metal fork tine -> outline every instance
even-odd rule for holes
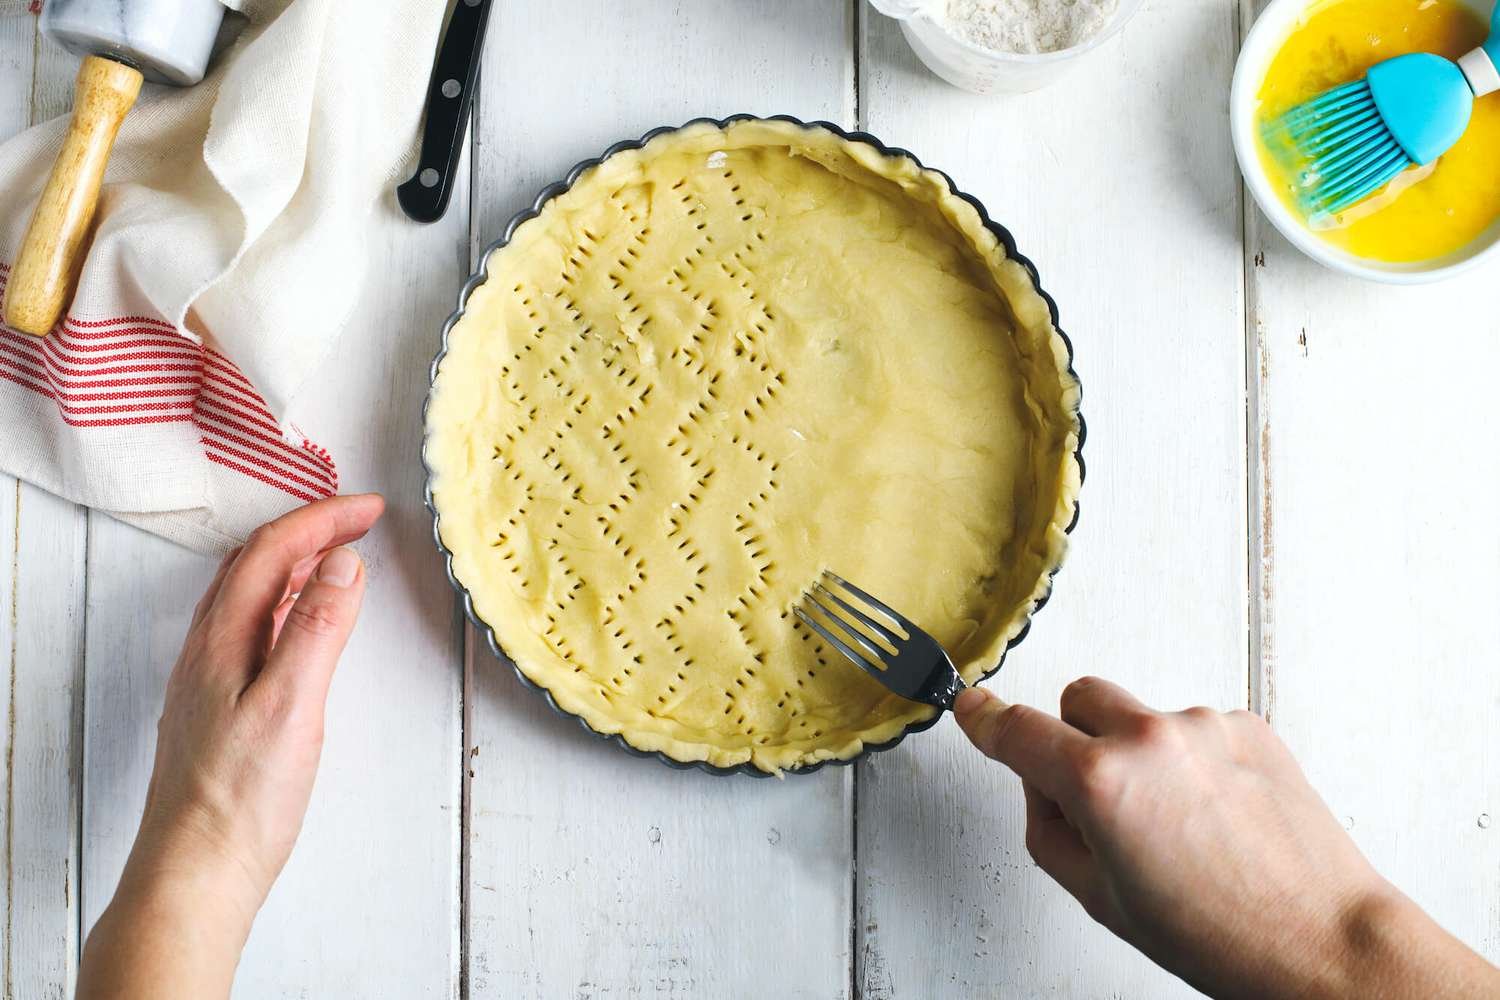
[[[863,611],[855,607],[818,582],[814,587],[815,591],[825,595],[851,615],[858,622],[866,626],[879,637],[890,643],[894,647],[900,643],[901,637]]]
[[[815,595],[809,594],[806,602],[819,611],[841,635],[846,635],[856,643],[867,654],[866,659],[879,665],[885,665],[890,655],[875,642],[861,633],[848,622],[840,617],[830,608],[819,601]]]
[[[792,609],[800,620],[837,651],[898,696],[946,710],[965,686],[950,656],[934,638],[892,608],[826,569],[821,577],[849,594],[848,600],[821,581],[814,581]],[[877,621],[872,611],[888,616],[889,622]],[[819,613],[818,620],[811,616],[812,609]],[[856,605],[866,603],[871,611]]]
[[[911,622],[894,609],[846,581],[831,571],[824,569],[824,575],[853,595],[889,617],[893,621],[909,632],[914,628]]]
[[[816,631],[822,638],[830,643],[849,660],[872,675],[877,676],[881,673],[880,669],[859,654],[852,648],[807,614],[799,606],[792,608],[797,617]]]

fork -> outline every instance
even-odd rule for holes
[[[792,610],[800,620],[817,632],[824,640],[898,696],[947,711],[965,686],[949,656],[936,640],[892,608],[827,570]],[[816,610],[828,623],[827,627],[807,611]]]

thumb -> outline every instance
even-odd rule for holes
[[[1001,720],[1008,705],[987,688],[973,686],[961,692],[952,706],[954,717],[961,729],[975,747],[989,756],[994,757],[995,735],[1001,727]]]
[[[287,613],[285,621],[257,681],[298,698],[304,695],[314,698],[320,703],[324,699],[339,658],[355,625],[365,588],[365,572],[358,554],[347,546],[331,550],[324,556]]]
[[[1005,765],[1054,801],[1064,800],[1069,790],[1070,761],[1089,740],[1085,734],[1054,717],[1024,705],[1009,705],[984,688],[972,687],[961,693],[953,705],[954,714],[961,728],[975,747],[987,756]]]
[[[1022,779],[1026,805],[1026,846],[1034,861],[1098,919],[1102,899],[1097,865],[1081,836],[1070,824],[1055,801],[1063,780],[1059,772],[1059,755],[1047,746],[1076,747],[1087,738],[1057,719],[1021,705],[1008,705],[986,689],[975,687],[962,692],[953,707],[955,717],[968,738],[981,752],[1013,769]]]

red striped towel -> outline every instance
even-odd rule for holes
[[[0,470],[200,550],[224,550],[282,511],[338,491],[336,463],[290,422],[308,374],[333,343],[356,303],[363,276],[365,227],[374,211],[393,211],[391,189],[410,161],[431,63],[412,54],[434,52],[445,6],[425,0],[382,0],[378,14],[360,0],[225,0],[245,14],[243,31],[197,88],[147,87],[120,134],[102,195],[96,232],[69,315],[42,341],[0,327],[0,424],[6,428]],[[0,291],[67,124],[57,119],[0,144]],[[11,3],[0,16],[35,18],[32,9]]]
[[[288,433],[241,370],[221,353],[182,336],[162,320],[136,316],[83,320],[69,316],[43,341],[0,327],[0,412],[17,412],[33,418],[22,425],[32,431],[13,438],[8,464],[13,472],[50,490],[104,509],[196,548],[210,550],[234,543],[239,533],[221,530],[229,522],[251,527],[276,511],[337,493],[338,477],[332,455],[297,432]],[[129,481],[144,468],[142,450],[181,457],[186,440],[195,441],[203,466],[202,492],[164,489],[161,478],[149,480],[151,492],[136,499],[99,486],[97,464],[107,462]],[[218,496],[219,516],[209,519],[185,515],[188,510],[204,509]],[[60,451],[75,451],[86,467],[58,460]],[[0,262],[0,294],[4,288],[10,266]],[[40,437],[34,432],[49,425],[61,432]],[[82,476],[70,482],[70,471]]]

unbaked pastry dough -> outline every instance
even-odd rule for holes
[[[824,645],[788,609],[826,566],[897,607],[943,642],[969,682],[994,667],[1040,597],[1061,557],[1079,483],[1077,394],[1064,345],[1028,275],[939,174],[821,129],[765,120],[669,132],[594,167],[493,254],[450,339],[429,406],[426,450],[442,538],[476,610],[523,672],[594,729],[680,760],[778,770],[856,754],[932,716],[932,709],[896,698]]]

